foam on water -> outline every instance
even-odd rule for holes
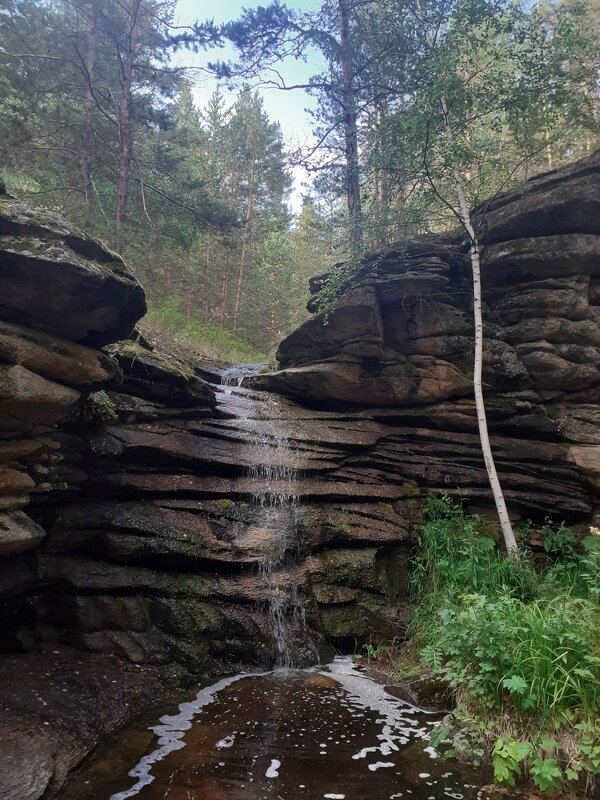
[[[269,768],[266,770],[265,775],[268,778],[275,778],[279,777],[279,769],[281,765],[280,761],[276,759],[272,759]]]
[[[151,730],[156,738],[148,752],[147,737],[133,739],[136,748],[141,744],[142,752],[114,738],[96,769],[91,763],[61,800],[128,800],[140,794],[140,800],[173,800],[188,797],[209,797],[214,800],[359,800],[375,797],[379,800],[475,800],[478,786],[458,775],[457,767],[434,758],[427,750],[429,736],[438,719],[392,697],[353,666],[349,659],[336,659],[330,668],[299,671],[281,670],[226,678],[200,691],[193,701],[182,703],[176,714],[165,714]],[[126,771],[120,766],[129,763]]]
[[[152,766],[161,761],[174,751],[186,747],[183,739],[185,732],[191,728],[193,718],[204,708],[214,702],[220,692],[228,686],[248,676],[243,673],[238,675],[227,677],[216,683],[199,691],[194,701],[179,704],[179,713],[169,716],[163,716],[157,725],[152,728],[158,740],[158,747],[149,754],[144,756],[132,770],[128,773],[129,777],[137,778],[137,782],[128,790],[111,795],[110,800],[126,800],[137,795],[143,787],[153,782],[154,778],[151,773]]]

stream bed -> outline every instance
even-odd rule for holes
[[[165,714],[155,726],[130,726],[90,755],[60,795],[60,800],[326,800],[469,800],[482,796],[477,774],[441,758],[428,744],[428,737],[439,720],[439,715],[428,714],[388,695],[382,686],[365,676],[348,658],[338,658],[328,667],[301,671],[277,670],[273,672],[232,676],[200,691],[195,699],[181,704],[175,714]]]

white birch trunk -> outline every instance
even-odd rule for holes
[[[471,241],[470,254],[473,282],[473,305],[475,338],[474,359],[474,374],[473,378],[476,409],[481,447],[507,551],[510,556],[518,554],[518,548],[502,489],[494,462],[489,436],[482,383],[483,347],[483,328],[480,251],[476,234],[472,224],[465,193],[463,180],[458,167],[453,165],[453,174],[461,221]],[[451,139],[452,135],[446,102],[443,98],[441,102],[447,131]]]

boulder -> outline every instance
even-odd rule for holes
[[[4,556],[35,548],[42,540],[46,534],[45,530],[38,525],[21,511],[13,511],[9,513],[0,514],[0,556]]]
[[[81,393],[71,388],[45,378],[18,364],[13,366],[0,365],[0,430],[26,430],[41,425],[52,424],[60,420],[79,399]]]
[[[251,385],[282,393],[300,401],[318,405],[367,406],[395,406],[409,404],[428,404],[454,396],[469,395],[472,390],[472,382],[454,365],[446,361],[423,355],[395,363],[379,363],[375,361],[343,358],[308,364],[264,374],[252,380]]]
[[[170,361],[150,351],[139,343],[129,340],[119,342],[107,348],[107,352],[114,358],[123,370],[123,379],[119,388],[124,393],[152,401],[157,401],[167,406],[190,406],[203,404],[214,406],[214,392],[208,384],[194,373],[193,367],[187,368],[180,362]]]
[[[144,293],[140,285],[126,268],[121,258],[98,241],[69,225],[59,216],[46,210],[35,209],[5,195],[0,197],[0,281],[3,289],[0,301],[0,318],[47,332],[78,343],[99,346],[128,336],[146,309]]]
[[[79,387],[103,384],[112,379],[117,372],[114,362],[103,353],[36,330],[0,321],[0,362],[23,366],[34,373],[62,384]]]
[[[483,241],[488,244],[527,237],[537,237],[578,234],[600,234],[600,150],[591,156],[560,168],[534,177],[512,190],[483,203],[474,211],[475,218],[483,217],[481,236]]]

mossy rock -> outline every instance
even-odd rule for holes
[[[366,588],[377,591],[379,587],[376,564],[377,548],[364,548],[352,549],[334,549],[323,552],[319,558],[319,572],[327,583],[337,584],[352,588]]]
[[[173,598],[155,598],[152,604],[151,613],[154,624],[164,632],[184,639],[192,642],[200,637],[208,638],[207,634],[210,632],[217,633],[222,623],[221,614],[209,604],[189,597]]]
[[[121,257],[100,242],[67,223],[57,214],[41,209],[35,209],[5,195],[0,197],[0,260],[2,264],[3,292],[0,302],[0,314],[4,319],[48,332],[79,343],[100,346],[127,336],[146,311],[145,295],[142,287],[126,267]]]
[[[216,402],[213,389],[196,375],[192,365],[187,365],[179,360],[169,360],[166,356],[148,351],[143,345],[131,340],[123,340],[106,347],[105,351],[115,359],[123,371],[122,391],[146,399],[155,400],[170,406],[205,404],[213,407]]]
[[[354,638],[360,641],[391,641],[395,636],[404,635],[408,623],[409,613],[408,605],[391,606],[384,597],[368,592],[357,591],[355,601],[350,603],[321,607],[321,621],[323,630],[330,639],[347,641]]]
[[[409,545],[399,544],[401,545],[379,548],[376,557],[376,566],[377,582],[382,592],[391,603],[395,602],[399,599],[407,599],[410,592],[410,561],[411,553]]]

